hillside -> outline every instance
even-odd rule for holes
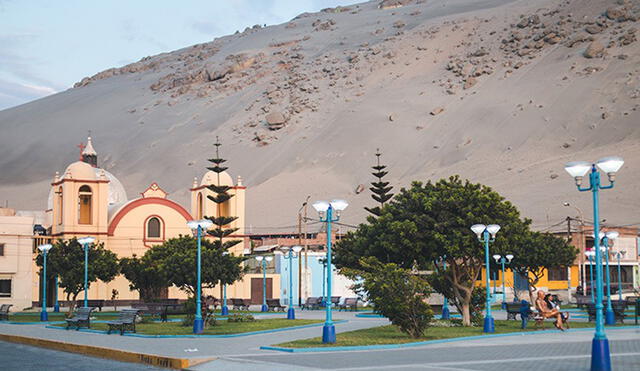
[[[609,224],[640,224],[640,44],[637,40],[640,14],[640,1],[590,0],[554,1],[468,0],[380,0],[300,15],[285,24],[252,28],[205,43],[142,59],[125,67],[104,71],[80,81],[71,89],[0,113],[0,198],[21,209],[44,209],[53,174],[77,158],[77,146],[91,130],[101,166],[119,177],[131,198],[155,180],[175,199],[185,203],[194,176],[201,177],[218,135],[233,176],[241,175],[247,188],[248,228],[254,233],[292,231],[298,209],[305,199],[344,198],[352,204],[343,215],[345,224],[363,221],[363,206],[372,204],[368,191],[356,194],[359,184],[369,185],[375,150],[379,147],[396,191],[414,180],[434,180],[455,174],[492,186],[516,204],[538,229],[547,229],[577,212],[562,205],[565,200],[581,208],[590,221],[590,194],[579,193],[563,169],[564,162],[620,155],[626,160],[614,190],[602,192],[602,214]]]

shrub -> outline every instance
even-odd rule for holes
[[[430,324],[433,314],[426,300],[431,289],[426,280],[414,274],[410,270],[402,268],[393,263],[383,264],[374,258],[361,259],[361,263],[366,269],[362,274],[363,282],[358,285],[358,289],[367,293],[369,300],[374,303],[375,311],[386,317],[403,332],[414,338],[420,338]]]
[[[253,315],[247,314],[234,314],[229,316],[228,317],[228,322],[255,322],[256,320]]]

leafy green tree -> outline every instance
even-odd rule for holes
[[[529,296],[532,304],[535,301],[534,294],[536,290],[536,286],[547,270],[554,268],[565,268],[572,265],[575,260],[578,253],[577,249],[569,244],[566,240],[549,233],[533,232],[529,232],[520,242],[510,247],[510,250],[515,257],[510,264],[510,268],[516,273],[518,273],[527,278],[529,286]]]
[[[197,286],[197,272],[195,268],[197,263],[197,240],[190,236],[181,236],[165,241],[162,245],[157,245],[148,250],[145,256],[149,255],[149,259],[157,264],[159,269],[166,273],[167,282],[176,286],[190,295],[195,295]],[[216,243],[202,238],[201,253],[201,279],[203,287],[212,288],[219,282],[231,283],[237,280],[242,276],[243,270],[241,263],[245,258],[225,253]]]
[[[161,269],[161,264],[157,261],[153,260],[152,253],[146,253],[143,257],[139,258],[134,254],[131,258],[124,258],[120,259],[120,271],[130,282],[129,286],[131,290],[138,290],[141,300],[148,301],[154,298],[160,298],[161,290],[171,285],[168,278],[167,272]]]
[[[362,272],[363,281],[355,287],[361,294],[365,294],[375,307],[375,311],[386,317],[403,332],[414,338],[422,337],[433,316],[430,306],[426,301],[431,291],[430,287],[425,279],[413,273],[408,269],[401,268],[395,263],[383,264],[374,258],[363,258],[360,263],[367,269]]]
[[[484,247],[469,228],[475,223],[498,224],[503,227],[491,247],[490,254],[503,253],[508,247],[518,243],[528,229],[529,220],[521,221],[517,208],[489,187],[461,180],[457,175],[434,183],[414,182],[410,189],[402,189],[389,204],[384,207],[379,218],[368,217],[367,224],[361,224],[357,230],[349,233],[337,243],[335,250],[335,263],[340,268],[349,268],[356,271],[365,269],[360,262],[360,257],[372,256],[384,263],[394,263],[407,270],[415,265],[420,269],[429,269],[440,257],[445,257],[448,268],[444,275],[453,292],[451,297],[459,302],[464,325],[471,325],[470,308],[474,285],[480,277],[485,259]]]
[[[47,253],[47,271],[51,278],[58,274],[59,280],[59,285],[66,294],[66,300],[70,302],[70,312],[73,312],[78,294],[84,290],[84,247],[74,238],[67,241],[59,240],[55,243],[53,248]],[[105,249],[103,243],[90,245],[88,252],[88,285],[99,280],[105,282],[109,282],[113,280],[119,272],[119,267],[117,255],[111,251]],[[42,255],[38,255],[36,259],[36,264],[42,268],[43,260]]]
[[[377,160],[377,164],[371,168],[375,171],[371,174],[378,179],[370,184],[373,186],[369,188],[372,193],[371,197],[381,205],[371,208],[365,206],[365,210],[376,216],[381,216],[381,210],[385,203],[393,197],[393,193],[389,192],[394,188],[388,184],[391,183],[383,181],[384,176],[389,172],[385,170],[386,166],[380,164],[380,158],[381,154],[378,149],[376,153]]]

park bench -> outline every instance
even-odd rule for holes
[[[14,306],[11,304],[2,304],[0,307],[0,320],[6,319],[4,320],[9,320],[9,310],[11,306]]]
[[[443,304],[429,304],[430,307],[433,313],[442,313],[443,308]]]
[[[344,302],[340,305],[339,309],[340,311],[344,310],[348,310],[357,311],[357,306],[358,298],[345,298]]]
[[[307,309],[308,310],[312,310],[319,309],[321,302],[321,297],[307,297],[306,302],[301,306],[301,310]]]
[[[81,327],[85,327],[90,328],[90,318],[91,312],[96,308],[90,307],[81,307],[77,309],[72,318],[64,319],[67,323],[66,329],[69,329],[73,325],[75,325],[77,331]]]
[[[132,308],[138,310],[139,315],[147,315],[153,317],[158,317],[162,319],[164,312],[164,306],[158,303],[146,303],[135,303],[131,305]]]
[[[337,308],[339,304],[341,296],[332,296],[331,299],[331,303],[332,307]]]
[[[117,320],[107,322],[108,328],[108,334],[110,334],[112,330],[119,330],[121,335],[123,335],[125,331],[129,330],[135,333],[136,331],[135,325],[138,312],[138,309],[124,309],[119,312],[119,316]]]
[[[281,305],[279,299],[266,299],[267,304],[269,312],[270,311],[280,311],[284,312],[285,310],[285,306]]]
[[[625,312],[627,305],[626,301],[612,300],[612,308],[614,313],[615,321],[619,321],[624,324]],[[596,313],[595,303],[589,303],[587,306],[588,322],[595,321]],[[603,303],[603,315],[605,315],[607,306],[606,300]]]
[[[249,310],[250,301],[240,298],[230,298],[232,299],[228,299],[231,301],[232,309],[237,310]]]
[[[87,301],[87,307],[98,308],[101,313],[102,310],[103,305],[104,307],[105,300],[99,299],[92,299]],[[84,300],[77,300],[76,302],[76,306],[79,307],[84,307]]]
[[[520,314],[521,304],[519,303],[506,303],[507,319],[508,320],[512,319],[514,320],[518,319],[515,317]]]
[[[627,301],[627,306],[633,306],[635,305],[637,300],[640,299],[640,296],[628,296],[624,299]]]
[[[575,294],[576,302],[577,307],[582,309],[586,307],[591,301],[591,297],[588,295],[579,295]]]

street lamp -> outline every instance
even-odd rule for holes
[[[313,205],[314,208],[319,214],[321,222],[326,222],[327,226],[327,241],[326,270],[327,274],[326,313],[325,323],[323,327],[323,335],[322,337],[323,343],[335,343],[336,341],[335,327],[332,321],[332,304],[331,300],[332,288],[332,276],[331,271],[332,267],[331,260],[332,256],[331,247],[331,223],[339,220],[341,212],[347,208],[348,204],[345,200],[332,200],[331,202],[323,201],[316,201]]]
[[[47,254],[49,250],[53,247],[51,244],[43,244],[38,246],[38,248],[43,254],[43,262],[42,285],[42,300],[40,320],[43,321],[48,321],[48,314],[46,310],[47,303],[46,298],[46,289],[47,277],[46,273],[47,259]]]
[[[325,258],[318,258],[318,262],[323,265],[322,274],[322,298],[321,303],[322,305],[326,305],[326,293],[325,295],[326,286],[325,288],[326,282],[326,269],[327,265],[326,260]]]
[[[502,308],[506,310],[506,302],[505,281],[505,264],[509,265],[511,261],[514,257],[514,255],[510,254],[508,254],[504,257],[498,254],[494,255],[493,256],[493,257],[496,262],[501,264],[502,276],[502,291],[503,297]]]
[[[593,250],[589,250],[585,252],[585,254],[589,261],[590,281],[590,287],[592,303],[596,304],[595,303],[595,296],[594,283],[593,268],[593,264],[595,252]]]
[[[256,256],[255,259],[259,262],[260,262],[262,266],[263,278],[263,300],[261,310],[261,312],[266,312],[268,311],[268,307],[266,303],[266,276],[267,262],[269,262],[273,260],[273,256]]]
[[[223,301],[221,309],[221,314],[222,316],[226,316],[230,313],[229,312],[227,304],[227,283],[223,283]],[[221,254],[223,254],[223,256],[229,255],[229,251],[225,251]]]
[[[565,165],[565,169],[575,180],[576,186],[580,192],[591,191],[592,195],[594,222],[594,231],[600,231],[599,200],[599,190],[613,188],[616,174],[624,163],[623,159],[619,157],[606,157],[597,161],[595,164],[582,161],[570,162]],[[596,270],[596,281],[597,287],[595,308],[596,306],[596,327],[594,337],[592,344],[591,371],[610,371],[611,367],[609,345],[605,332],[602,312],[603,306],[602,301],[603,297],[602,278],[602,261],[601,252],[599,246],[599,238],[594,239]],[[607,174],[610,184],[606,186],[602,186],[600,180],[600,173],[597,168]],[[581,186],[583,178],[589,171],[589,187],[584,188]]]
[[[619,233],[615,231],[605,232],[600,232],[598,237],[602,239],[602,245],[601,249],[605,255],[606,259],[606,265],[607,301],[607,306],[605,318],[605,325],[615,325],[615,315],[612,307],[611,298],[610,266],[609,265],[609,240],[613,240],[618,237]]]
[[[187,222],[187,226],[193,231],[195,232],[197,239],[197,279],[196,302],[196,313],[193,326],[193,334],[200,334],[203,332],[204,324],[201,311],[202,311],[201,304],[201,290],[202,292],[201,283],[201,242],[203,231],[207,230],[213,226],[213,223],[207,219],[203,219],[199,220],[194,220]]]
[[[84,307],[88,307],[88,251],[89,245],[95,242],[95,238],[89,236],[78,239],[78,242],[83,246],[84,252],[85,261],[84,278]]]
[[[479,241],[484,243],[485,247],[486,285],[486,315],[485,315],[483,331],[485,333],[491,333],[495,332],[494,320],[491,314],[490,286],[489,259],[489,243],[495,241],[495,237],[500,228],[500,226],[496,224],[491,224],[487,226],[480,224],[471,225],[471,229],[477,236]]]
[[[621,266],[620,261],[621,257],[625,255],[626,251],[622,250],[621,251],[617,251],[615,254],[617,258],[617,266],[618,280],[619,300],[621,301],[623,300],[622,296],[621,275]]]
[[[295,310],[293,306],[293,273],[292,269],[293,265],[292,262],[294,257],[297,257],[301,250],[302,250],[302,246],[297,245],[292,247],[288,247],[284,246],[281,248],[286,255],[283,255],[284,259],[289,259],[289,307],[287,315],[287,319],[291,319],[291,320],[295,319]]]
[[[450,318],[450,311],[448,307],[448,301],[447,297],[443,295],[444,297],[443,301],[443,305],[441,319],[444,320],[449,320]],[[447,266],[446,265],[446,255],[440,258],[443,264],[443,271],[447,272],[446,271]]]

